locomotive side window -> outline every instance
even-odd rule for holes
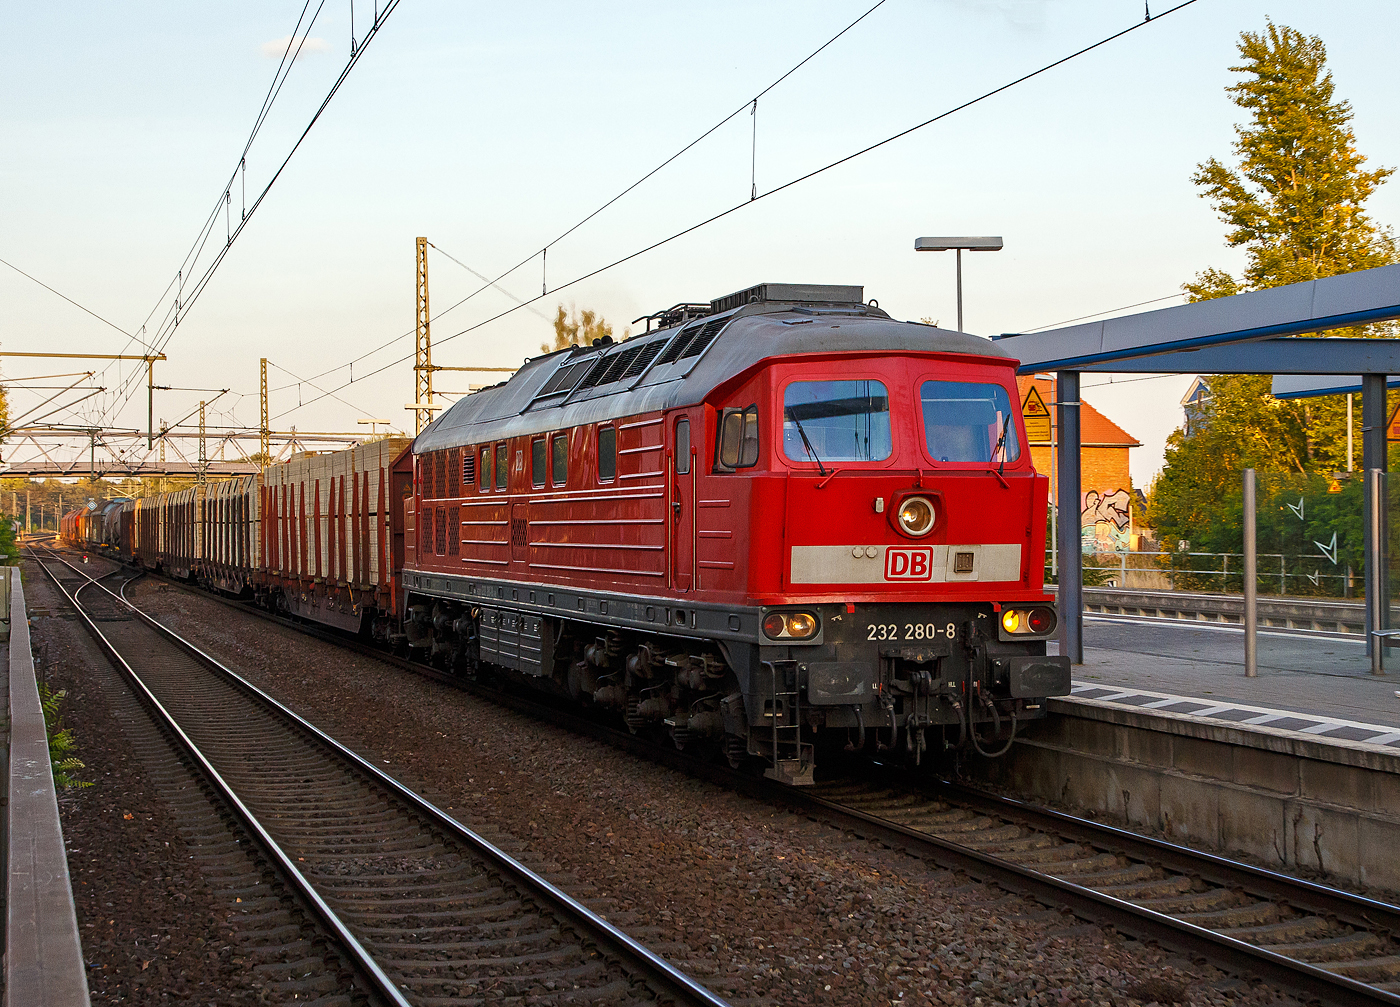
[[[921,386],[920,395],[928,452],[938,462],[987,464],[1017,460],[1021,456],[1012,404],[1004,388],[997,384],[969,382],[926,381]]]
[[[756,465],[759,453],[758,409],[756,404],[743,409],[726,409],[721,417],[719,426],[718,463],[717,468],[723,471]]]
[[[882,382],[869,380],[847,381],[803,381],[790,383],[784,391],[783,447],[785,456],[794,461],[825,462],[881,461],[891,457],[892,445],[888,392]]]
[[[567,433],[555,434],[552,440],[552,473],[554,486],[564,486],[567,482],[569,437]]]
[[[544,487],[546,483],[546,443],[543,437],[532,440],[531,449],[531,482],[533,487],[538,488]]]
[[[489,446],[481,449],[478,488],[479,492],[485,492],[489,490],[491,485],[491,449]]]
[[[496,445],[495,452],[495,489],[500,490],[506,489],[509,464],[509,445],[503,442]]]
[[[690,457],[691,453],[690,434],[690,427],[688,419],[683,418],[676,421],[675,430],[675,470],[677,474],[684,475],[690,473]]]
[[[616,443],[616,429],[612,427],[600,427],[598,431],[598,477],[600,481],[607,482],[612,481],[616,475],[617,454]]]

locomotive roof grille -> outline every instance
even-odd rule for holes
[[[680,355],[681,359],[686,359],[695,357],[702,353],[731,319],[727,318],[718,318],[707,322],[692,337]]]
[[[682,351],[686,348],[695,332],[700,328],[699,322],[683,329],[668,342],[666,350],[657,361],[658,366],[670,363],[679,358]]]
[[[556,393],[563,394],[571,390],[584,375],[595,361],[585,359],[575,361],[571,363],[567,362],[555,372],[538,394],[537,398],[542,398]]]
[[[851,285],[765,283],[711,301],[712,313],[717,314],[752,303],[773,301],[809,304],[863,304],[863,286]]]
[[[665,345],[663,341],[656,340],[645,344],[638,348],[638,353],[628,365],[621,377],[625,380],[642,374]]]

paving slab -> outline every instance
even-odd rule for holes
[[[1362,641],[1338,636],[1260,631],[1257,678],[1244,676],[1243,630],[1237,627],[1127,618],[1085,616],[1085,663],[1074,668],[1075,695],[1135,707],[1146,712],[1157,710],[1305,733],[1321,741],[1348,740],[1400,749],[1400,649],[1390,649],[1388,673],[1372,676]]]

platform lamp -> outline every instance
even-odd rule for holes
[[[963,311],[961,255],[963,251],[1000,251],[1003,247],[1003,239],[999,236],[984,236],[980,237],[922,237],[915,239],[915,251],[942,251],[955,250],[957,258],[956,282],[957,296],[957,331],[963,331]]]

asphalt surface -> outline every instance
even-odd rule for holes
[[[1227,700],[1266,708],[1319,714],[1369,724],[1400,725],[1400,648],[1392,647],[1387,656],[1387,674],[1372,676],[1362,640],[1270,630],[1258,634],[1258,678],[1244,676],[1244,635],[1241,627],[1101,616],[1084,617],[1085,664],[1074,668],[1075,682],[1123,686],[1185,696]]]

